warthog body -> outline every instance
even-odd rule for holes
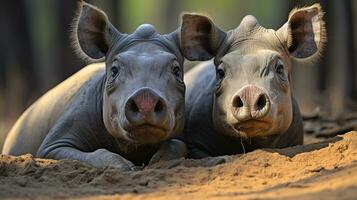
[[[166,35],[159,35],[151,25],[142,25],[131,35],[121,33],[111,25],[105,13],[86,3],[80,3],[81,9],[76,22],[74,37],[79,52],[87,59],[104,59],[105,63],[93,64],[86,67],[47,93],[24,112],[11,130],[6,140],[3,150],[4,154],[18,155],[26,153],[31,153],[40,157],[58,159],[74,159],[82,161],[97,167],[112,166],[124,170],[132,169],[135,165],[139,165],[186,156],[186,147],[184,143],[176,139],[182,131],[184,123],[184,102],[185,86],[183,82],[183,62],[179,42],[179,30]]]
[[[215,57],[214,62],[205,62],[194,68],[185,74],[185,82],[187,86],[186,103],[186,124],[184,132],[189,150],[189,155],[194,158],[242,153],[259,148],[279,148],[303,144],[303,132],[302,121],[298,106],[291,90],[291,76],[292,58],[299,62],[311,61],[319,55],[325,39],[325,29],[320,6],[316,4],[310,7],[295,9],[290,13],[288,21],[278,30],[266,29],[260,25],[254,16],[246,16],[237,28],[228,32],[224,32],[214,25],[210,19],[204,16],[195,14],[187,14],[183,15],[182,36],[183,45],[188,47],[184,53],[187,58],[193,60],[205,60]]]

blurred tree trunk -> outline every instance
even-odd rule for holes
[[[353,48],[352,53],[354,68],[354,72],[353,76],[355,77],[354,92],[354,100],[357,101],[357,63],[357,56],[356,58],[357,52],[357,24],[356,26],[357,20],[357,1],[353,1],[351,0],[350,3],[351,4],[350,6],[352,10],[351,12],[352,16],[351,21],[352,26],[353,42]]]
[[[182,1],[172,0],[167,0],[165,1],[164,14],[163,23],[162,23],[164,27],[163,28],[165,31],[166,29],[168,34],[169,32],[170,31],[174,31],[179,25],[181,19],[180,18],[179,20]]]
[[[16,113],[15,105],[22,107],[29,104],[28,100],[33,94],[33,88],[37,88],[38,84],[33,62],[33,53],[31,48],[29,30],[29,25],[26,20],[26,13],[24,4],[25,0],[11,1],[13,0],[2,1],[0,8],[0,25],[2,28],[0,33],[2,41],[0,43],[2,51],[2,59],[3,61],[1,69],[2,73],[1,77],[4,90],[2,93],[6,93],[7,97],[12,104],[5,107],[8,109],[12,109]]]
[[[6,68],[4,60],[5,60],[4,49],[3,39],[1,39],[3,36],[4,35],[0,34],[0,97],[4,95],[4,90],[6,86]],[[2,24],[0,21],[0,25]]]
[[[320,107],[325,112],[333,116],[337,116],[351,110],[351,108],[356,108],[356,68],[354,44],[356,37],[354,32],[353,11],[352,1],[346,0],[332,1],[319,1],[299,0],[297,1],[291,1],[290,9],[297,6],[300,7],[304,5],[311,5],[316,2],[319,2],[325,12],[324,20],[326,21],[327,35],[328,42],[322,56],[320,62],[314,65],[302,65],[293,67],[294,86],[297,98],[304,114],[314,112],[315,108]]]
[[[4,60],[5,59],[4,52],[4,46],[1,38],[4,36],[1,33],[0,35],[0,137],[2,133],[1,126],[3,126],[1,123],[1,122],[5,116],[5,98],[7,98],[5,91],[6,85],[6,68]],[[1,142],[1,137],[0,139],[0,144]],[[1,27],[1,22],[0,25]]]
[[[326,64],[330,70],[326,82],[329,93],[329,101],[334,103],[331,106],[331,113],[338,115],[351,110],[351,108],[356,107],[356,101],[355,80],[356,82],[355,72],[356,66],[354,62],[353,43],[355,36],[353,33],[352,13],[351,1],[345,0],[339,1],[330,1],[328,5],[328,11],[329,17],[327,22],[329,34],[329,44],[327,50],[327,60]]]
[[[356,37],[356,29],[355,31],[357,20],[356,22],[353,14],[357,11],[355,7],[353,5],[352,1],[347,1],[345,6],[348,11],[346,14],[347,16],[348,22],[347,31],[348,37],[349,42],[347,42],[348,48],[348,55],[349,63],[347,72],[348,80],[346,80],[347,88],[347,96],[351,99],[352,103],[357,103],[357,67],[356,54],[356,50],[355,46],[357,38]],[[357,110],[357,105],[353,108]]]
[[[57,60],[60,62],[59,69],[57,69],[59,75],[61,80],[63,80],[82,68],[85,64],[82,60],[82,63],[79,58],[75,55],[74,48],[72,47],[70,35],[72,31],[72,25],[74,17],[75,16],[78,4],[76,1],[60,1],[56,0],[56,7],[58,15],[58,23],[60,35],[59,33],[58,38],[58,48],[59,46],[58,55],[59,59]]]
[[[42,94],[58,83],[60,80],[58,73],[60,68],[59,49],[58,50],[59,44],[58,35],[63,33],[59,33],[59,27],[57,21],[58,15],[56,11],[56,5],[54,0],[49,0],[45,1],[39,0],[33,0],[31,1],[25,1],[26,5],[27,16],[26,16],[28,20],[31,25],[29,29],[31,36],[31,43],[34,54],[34,59],[36,72],[40,82],[38,87],[36,89],[39,94]]]

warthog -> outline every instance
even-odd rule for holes
[[[183,64],[184,58],[181,53],[179,36],[180,28],[169,34],[161,35],[156,32],[154,27],[148,24],[139,26],[133,34],[126,34],[119,32],[109,21],[104,12],[89,4],[82,2],[75,25],[74,40],[79,53],[85,58],[91,60],[104,60],[105,63],[89,65],[45,94],[22,114],[8,135],[2,153],[16,155],[31,153],[43,158],[64,159],[73,159],[85,162],[96,167],[111,166],[124,170],[129,170],[138,165],[182,157],[186,155],[187,151],[184,143],[176,139],[182,131],[184,124],[184,107],[185,85],[183,81]]]
[[[246,16],[237,28],[227,32],[221,31],[208,17],[196,14],[184,14],[183,19],[181,38],[185,57],[191,60],[207,60],[215,57],[214,62],[205,62],[194,68],[185,74],[185,82],[187,86],[186,107],[186,124],[185,133],[190,157],[197,158],[240,153],[258,148],[279,148],[303,144],[303,133],[302,120],[297,103],[291,90],[291,77],[292,59],[298,63],[309,62],[318,57],[326,40],[323,13],[319,3],[309,7],[294,9],[290,12],[288,20],[283,26],[276,31],[262,27],[254,16]]]

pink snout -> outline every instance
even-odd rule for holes
[[[156,92],[149,88],[144,88],[137,91],[128,99],[126,103],[125,113],[127,120],[133,124],[142,124],[146,123],[155,124],[160,124],[161,121],[163,121],[167,114],[167,108],[165,100],[159,96]]]
[[[234,117],[240,122],[245,121],[252,119],[258,119],[262,118],[267,115],[270,111],[271,109],[271,105],[270,100],[268,96],[263,90],[258,87],[250,85],[246,86],[241,89],[233,96],[232,101],[232,112]]]

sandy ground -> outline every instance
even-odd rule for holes
[[[46,199],[50,198],[109,199],[237,199],[357,199],[357,132],[349,132],[342,136],[338,136],[322,142],[283,149],[270,149],[258,150],[242,155],[218,157],[199,160],[183,159],[160,163],[140,171],[130,172],[121,172],[112,168],[96,169],[76,161],[63,160],[59,161],[33,158],[30,154],[16,157],[1,155],[0,160],[0,199]]]

